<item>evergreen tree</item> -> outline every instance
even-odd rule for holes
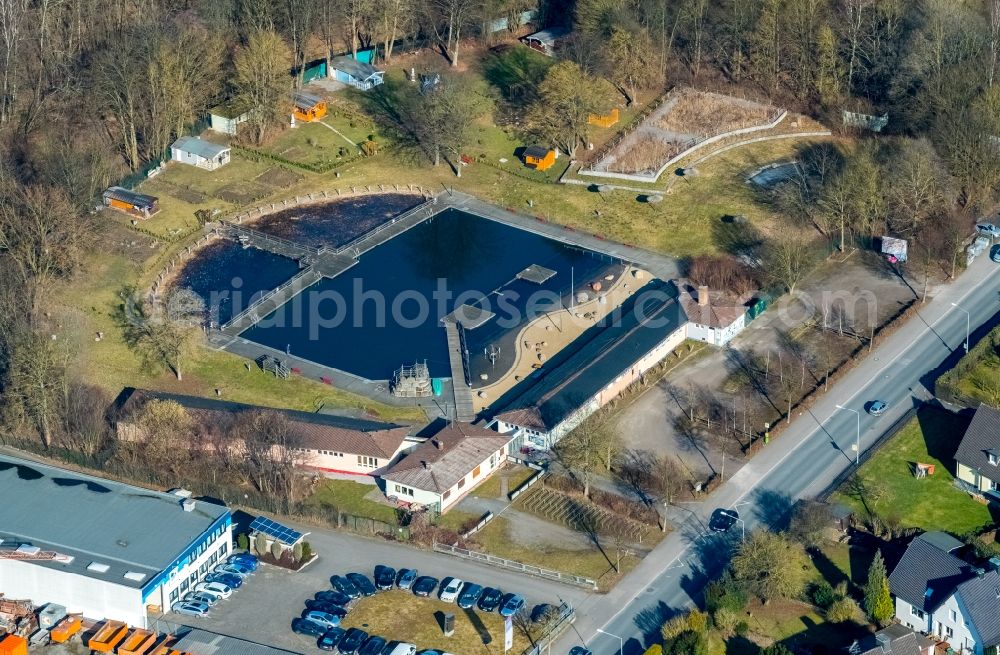
[[[865,590],[865,610],[870,620],[880,626],[887,624],[894,615],[894,606],[891,598],[886,567],[880,551],[877,551],[874,559],[869,569],[867,584]]]

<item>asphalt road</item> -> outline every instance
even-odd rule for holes
[[[708,503],[689,505],[690,517],[607,596],[590,596],[578,605],[578,621],[553,649],[555,653],[566,653],[572,645],[584,643],[599,655],[636,655],[657,637],[664,619],[695,604],[706,582],[722,572],[742,529],[749,531],[761,526],[780,528],[787,524],[791,506],[797,499],[814,497],[854,464],[859,419],[861,450],[867,449],[910,408],[930,398],[934,379],[962,355],[968,316],[952,302],[969,311],[970,329],[995,323],[1000,316],[1000,267],[982,256],[961,277],[920,308],[919,314],[877,346],[867,360],[839,381],[812,409],[796,416],[785,431],[713,494]],[[736,508],[744,520],[723,537],[707,532],[707,519],[716,507]],[[865,404],[877,398],[890,403],[886,413],[876,418],[865,413]],[[858,412],[837,409],[838,404]]]

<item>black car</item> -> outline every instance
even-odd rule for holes
[[[345,575],[364,596],[371,596],[378,592],[376,587],[368,577],[360,573],[349,573]]]
[[[546,603],[535,605],[530,614],[530,620],[535,623],[546,621],[553,617],[558,613],[558,609],[554,606]]]
[[[292,625],[293,631],[297,633],[316,637],[320,637],[326,633],[328,629],[326,626],[314,621],[306,619],[296,619]]]
[[[352,600],[352,598],[346,594],[336,591],[322,591],[315,594],[315,600],[330,603],[344,607],[350,604]]]
[[[377,565],[374,570],[374,577],[375,585],[380,591],[391,590],[395,582],[396,574],[395,569],[382,565]]]
[[[379,636],[371,636],[358,651],[358,655],[380,655],[387,643],[387,640]]]
[[[333,575],[330,580],[332,585],[335,590],[350,597],[352,599],[356,599],[363,595],[361,591],[351,580],[343,576]]]
[[[330,651],[335,650],[341,640],[347,631],[339,627],[337,628],[330,628],[321,636],[317,642],[317,647],[322,650]]]
[[[568,655],[592,655],[592,651],[582,646],[575,646],[570,650]]]
[[[460,608],[465,609],[473,608],[483,592],[483,587],[477,584],[466,582],[463,586],[457,599],[457,604]]]
[[[502,591],[498,589],[490,587],[487,587],[482,593],[478,601],[478,607],[483,611],[488,612],[492,612],[497,610],[503,597]]]
[[[412,569],[404,568],[399,571],[396,583],[398,589],[409,590],[412,586],[417,577],[418,573],[416,569]]]
[[[412,590],[415,595],[423,597],[428,597],[434,592],[438,585],[438,579],[431,576],[421,576],[412,584]]]
[[[306,608],[311,611],[318,611],[327,613],[343,619],[348,614],[348,610],[340,605],[324,601],[312,600],[308,600],[305,604]]]
[[[354,655],[368,638],[368,633],[358,628],[350,628],[342,638],[337,648],[341,655]]]
[[[738,511],[731,509],[718,508],[713,513],[709,522],[709,527],[712,531],[721,533],[726,532],[739,520],[739,515]]]

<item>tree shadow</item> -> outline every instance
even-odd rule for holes
[[[519,45],[497,46],[483,60],[483,73],[486,80],[500,93],[504,100],[516,107],[525,107],[537,97],[537,88],[552,64],[551,60]]]
[[[747,221],[728,221],[720,219],[712,222],[712,233],[713,241],[719,249],[736,257],[745,263],[753,266],[759,262],[765,241],[763,236],[757,228]]]
[[[784,492],[768,489],[757,489],[752,493],[753,514],[756,520],[772,532],[779,532],[787,529],[791,519],[794,502],[790,495]]]
[[[637,613],[634,619],[635,625],[642,632],[645,643],[657,642],[661,641],[661,627],[669,620],[682,612],[669,606],[661,600],[649,607],[643,609]]]
[[[955,454],[963,436],[971,421],[970,417],[965,416],[932,406],[925,406],[918,410],[916,417],[929,455],[947,466],[951,474],[955,475]]]

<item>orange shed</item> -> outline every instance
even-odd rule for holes
[[[22,637],[14,635],[8,635],[2,640],[0,640],[0,655],[27,655],[28,651],[27,646],[27,640]]]
[[[324,117],[327,113],[327,102],[318,96],[300,92],[296,92],[293,96],[293,115],[296,120],[304,122],[311,122],[316,121]]]
[[[620,119],[620,113],[618,108],[614,108],[605,115],[591,114],[588,117],[588,123],[594,125],[605,128],[609,127],[617,123]]]
[[[550,168],[555,162],[555,154],[554,150],[544,148],[540,146],[530,146],[524,149],[523,157],[525,166],[537,170],[544,171]]]
[[[50,632],[50,638],[53,642],[60,643],[66,642],[74,635],[80,631],[82,624],[80,615],[68,615],[61,620]]]
[[[87,645],[92,650],[98,652],[110,652],[120,643],[125,639],[129,628],[125,622],[108,620],[89,639]]]

